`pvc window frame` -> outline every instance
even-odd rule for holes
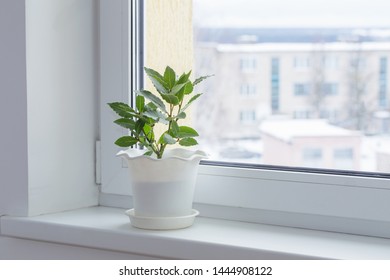
[[[199,209],[202,216],[241,221],[346,233],[390,238],[390,175],[386,174],[286,167],[203,161],[200,166],[195,195],[194,208]],[[114,2],[106,0],[101,0],[101,26],[100,30],[101,58],[101,138],[98,152],[99,154],[101,170],[97,179],[100,183],[100,206],[131,207],[131,191],[128,185],[128,173],[125,163],[115,156],[118,149],[112,143],[125,132],[111,124],[114,117],[105,104],[112,101],[133,102],[129,92],[141,81],[139,64],[142,50],[135,42],[142,39],[143,20],[141,12],[135,13],[134,6],[125,1]]]

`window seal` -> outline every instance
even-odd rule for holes
[[[45,242],[127,253],[135,255],[161,257],[178,259],[227,258],[236,259],[238,255],[246,259],[293,259],[310,259],[314,258],[337,259],[351,259],[355,258],[370,259],[388,258],[390,254],[390,240],[363,236],[356,236],[327,232],[230,221],[198,217],[195,225],[185,230],[169,231],[151,231],[139,230],[130,226],[127,216],[123,214],[124,209],[98,206],[78,209],[70,211],[32,217],[1,217],[0,222],[1,230],[0,237],[20,238]]]

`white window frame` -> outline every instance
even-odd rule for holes
[[[202,162],[199,171],[196,190],[194,207],[204,216],[251,222],[313,229],[383,237],[390,237],[390,187],[388,174],[379,174],[340,172],[335,173],[329,170],[250,165],[230,163],[226,164],[215,162]],[[100,205],[122,207],[131,207],[131,192],[128,181],[128,172],[122,161],[114,156],[118,149],[113,144],[116,138],[123,134],[123,131],[112,124],[113,116],[105,103],[115,100],[129,102],[129,77],[133,77],[128,68],[129,63],[127,16],[128,10],[123,1],[119,13],[120,17],[102,8],[101,46],[101,182]],[[117,29],[118,33],[112,34],[112,29]]]

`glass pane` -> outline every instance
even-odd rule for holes
[[[212,74],[216,75],[198,86],[198,90],[205,93],[194,109],[194,123],[201,136],[199,140],[201,148],[209,152],[212,160],[291,166],[379,172],[390,172],[390,107],[389,96],[390,18],[388,14],[390,2],[382,0],[343,1],[325,0],[268,1],[264,0],[193,0],[194,28],[195,72],[197,76]]]

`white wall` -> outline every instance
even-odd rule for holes
[[[95,143],[97,132],[98,64],[97,31],[98,33],[97,1],[91,0],[72,1],[66,0],[35,0],[26,2],[27,61],[28,109],[28,136],[29,196],[29,210],[31,215],[64,210],[97,204],[97,188],[94,175]]]
[[[24,8],[25,4],[24,0],[14,0],[10,1],[0,1],[0,214],[7,213],[14,215],[27,215],[27,189],[28,183],[27,148],[27,96],[26,73],[26,45]]]
[[[34,215],[96,205],[98,201],[98,189],[95,183],[95,141],[98,137],[97,110],[99,77],[98,48],[98,1],[90,0],[30,0],[0,1],[0,156],[0,214],[21,215]]]

